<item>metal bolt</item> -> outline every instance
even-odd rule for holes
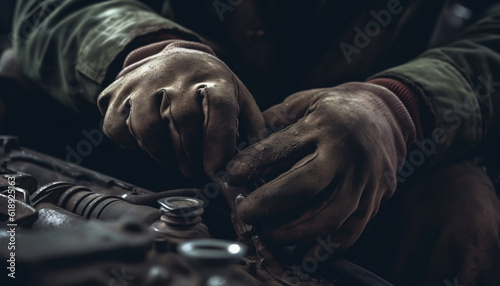
[[[157,201],[161,206],[160,210],[162,214],[161,220],[165,222],[170,225],[183,226],[187,226],[196,224],[201,222],[201,216],[204,212],[203,205],[203,201],[195,198],[185,197],[169,197],[167,198],[163,198]]]

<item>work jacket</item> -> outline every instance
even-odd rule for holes
[[[97,96],[118,74],[126,54],[135,48],[160,40],[164,34],[187,40],[204,42],[212,46],[220,58],[227,63],[249,88],[262,108],[278,103],[294,92],[312,88],[333,86],[350,81],[363,81],[373,78],[390,78],[405,84],[420,100],[424,134],[420,141],[435,146],[435,152],[429,156],[435,161],[465,152],[484,143],[492,145],[498,144],[500,117],[500,7],[493,7],[479,17],[462,33],[456,37],[435,27],[451,16],[441,12],[447,1],[431,0],[378,0],[374,1],[356,0],[345,1],[221,0],[136,1],[130,0],[91,1],[85,0],[25,0],[16,3],[12,41],[24,73],[61,102],[77,111],[84,112],[86,108],[95,108]],[[455,22],[470,19],[470,10],[458,5],[455,10]]]

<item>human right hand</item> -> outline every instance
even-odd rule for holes
[[[264,120],[251,94],[239,79],[222,61],[218,59],[210,48],[203,44],[177,40],[166,41],[167,45],[157,53],[131,64],[120,73],[118,78],[98,96],[98,106],[104,117],[103,129],[105,134],[124,148],[131,148],[138,145],[159,162],[167,165],[176,163],[183,174],[190,178],[213,172],[221,168],[235,153],[238,130],[254,137],[260,131],[265,130]]]

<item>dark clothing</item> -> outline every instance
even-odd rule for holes
[[[25,73],[63,103],[81,111],[95,104],[97,95],[116,75],[127,52],[136,47],[154,41],[160,33],[174,33],[184,39],[206,41],[227,57],[223,57],[253,93],[261,107],[279,102],[286,96],[296,91],[317,87],[332,86],[346,81],[365,80],[367,76],[397,79],[411,88],[424,104],[425,120],[429,121],[424,137],[439,143],[432,159],[438,160],[474,147],[488,138],[498,138],[500,119],[500,7],[493,9],[452,44],[424,51],[431,35],[443,1],[370,1],[356,0],[340,5],[334,1],[311,1],[302,3],[282,1],[191,1],[149,1],[150,7],[138,1],[126,0],[100,1],[62,0],[48,1],[17,1],[14,24],[14,46]],[[164,15],[185,25],[184,27],[158,14]]]

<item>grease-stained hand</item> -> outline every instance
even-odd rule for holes
[[[415,139],[415,128],[411,117],[399,98],[386,88],[374,84],[353,82],[336,87],[303,91],[291,95],[282,103],[272,107],[263,113],[267,126],[282,126],[286,127],[240,152],[230,163],[227,170],[234,185],[248,184],[261,178],[268,182],[254,190],[239,205],[237,213],[245,222],[255,225],[269,244],[287,245],[302,242],[314,242],[317,237],[331,234],[330,240],[340,244],[340,248],[347,248],[355,242],[368,222],[378,211],[381,201],[391,197],[396,187],[386,181],[384,174],[395,175],[402,166],[399,159],[406,156],[407,148]]]
[[[251,94],[233,72],[220,60],[214,54],[208,46],[198,43],[175,40],[158,53],[148,57],[124,69],[116,80],[98,96],[98,105],[104,117],[103,129],[105,134],[124,148],[131,148],[138,145],[159,162],[165,164],[176,164],[186,176],[192,178],[211,173],[223,167],[235,152],[238,131],[244,130],[247,134],[256,135],[260,130],[265,129],[263,117]]]

